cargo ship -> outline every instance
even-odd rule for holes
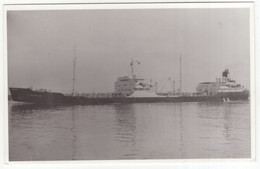
[[[78,94],[74,92],[75,72],[75,59],[74,61],[73,84],[73,92],[69,94],[60,93],[56,92],[51,92],[43,89],[39,90],[34,90],[31,88],[17,88],[11,87],[9,88],[11,95],[13,101],[18,102],[22,102],[45,105],[97,105],[106,104],[129,103],[146,103],[169,102],[226,102],[238,100],[248,100],[249,96],[249,91],[244,88],[241,84],[237,84],[235,80],[232,80],[229,76],[229,70],[225,69],[222,73],[222,77],[216,78],[216,82],[202,82],[197,85],[196,92],[192,93],[185,93],[181,92],[181,85],[178,92],[175,92],[175,88],[173,92],[161,93],[157,91],[157,83],[152,83],[152,81],[141,78],[137,78],[134,74],[134,64],[139,62],[132,60],[130,64],[131,66],[131,77],[127,76],[123,76],[118,78],[114,85],[115,91],[111,93],[86,93]],[[180,76],[180,85],[181,83],[181,74]]]

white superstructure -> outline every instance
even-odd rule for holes
[[[124,76],[117,78],[117,80],[115,83],[115,92],[120,94],[126,97],[154,97],[158,96],[155,91],[156,85],[157,84],[152,84],[152,82],[151,80],[147,80],[140,78],[136,78],[136,76],[134,74],[134,65],[135,63],[140,64],[140,62],[135,60],[131,60],[130,66],[131,64],[131,70],[132,76],[130,79],[128,76]]]
[[[129,76],[122,76],[124,77],[119,77],[115,83],[115,92],[118,93],[122,94],[124,96],[132,96],[139,97],[143,96],[147,97],[151,96],[152,97],[156,96],[156,95],[153,89],[154,85],[148,80],[142,79],[132,78],[134,79],[127,77]],[[154,94],[151,94],[152,93]]]
[[[214,95],[219,93],[236,92],[242,92],[244,91],[244,87],[239,84],[237,84],[235,80],[231,80],[229,76],[229,72],[227,68],[222,74],[222,78],[218,78],[217,77],[216,82],[207,82],[199,83],[196,89],[198,94],[199,93],[200,93],[204,95],[210,95],[208,96]]]

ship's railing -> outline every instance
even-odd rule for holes
[[[112,98],[121,97],[123,96],[119,93],[84,93],[82,94],[79,95],[86,98]]]
[[[171,97],[196,97],[207,96],[207,94],[205,93],[188,93],[190,92],[182,93],[175,93],[170,92],[166,93],[156,93],[160,96]]]
[[[196,97],[205,96],[208,94],[204,93],[181,93],[180,96],[191,97]]]
[[[49,92],[50,94],[51,90],[47,89],[37,89],[33,91],[42,92]],[[32,91],[32,88],[28,88],[31,89]]]

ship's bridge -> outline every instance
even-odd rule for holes
[[[199,83],[196,89],[197,91],[197,93],[201,93],[207,95],[213,95],[217,94],[218,90],[218,84],[214,82],[201,82],[203,83]]]
[[[127,76],[122,76],[124,77],[119,77],[115,83],[115,91],[116,93],[120,93],[124,96],[128,96],[132,95],[135,91],[151,91],[153,87],[153,85],[151,81],[139,78],[130,78]]]

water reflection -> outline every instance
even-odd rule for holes
[[[49,111],[54,111],[58,108],[54,107],[38,106],[37,106],[33,104],[11,104],[13,105],[9,105],[9,123],[17,124],[15,123],[18,122],[25,124],[27,126],[28,126],[34,123],[34,119],[46,119],[50,118],[51,114],[47,113],[47,109]]]
[[[180,136],[179,145],[179,150],[180,158],[184,158],[184,138],[183,133],[184,133],[183,118],[182,104],[181,102],[178,106],[179,110],[178,113],[179,111],[179,120],[178,124],[179,130],[179,138]],[[174,106],[175,108],[175,105]]]
[[[242,127],[244,120],[240,117],[243,113],[244,104],[249,106],[248,102],[230,102],[226,103],[198,103],[199,109],[202,111],[196,111],[199,119],[199,126],[200,134],[199,139],[206,144],[200,146],[204,149],[206,153],[207,152],[215,151],[216,155],[214,156],[210,154],[210,156],[215,157],[223,157],[221,156],[230,157],[238,156],[234,152],[240,151],[238,147],[242,147],[238,141],[242,139],[241,134],[246,133],[247,129],[249,134],[250,133],[248,129]],[[247,115],[245,119],[249,118]],[[248,137],[244,138],[248,140]],[[246,154],[249,152],[243,152]],[[249,124],[251,123],[246,123]],[[251,145],[246,145],[249,146]]]
[[[223,113],[224,113],[223,116],[224,121],[222,122],[224,122],[223,125],[223,134],[227,142],[228,142],[229,139],[230,141],[231,135],[231,131],[230,131],[232,127],[231,112],[231,105],[229,104],[225,106]]]
[[[24,122],[27,126],[36,122],[34,120],[48,119],[52,117],[53,115],[48,112],[54,112],[58,110],[62,110],[64,108],[60,107],[55,107],[39,105],[31,104],[25,104],[17,103],[19,104],[14,103],[9,105],[9,122],[13,121],[14,125],[16,121],[17,122]]]
[[[136,156],[136,150],[137,152],[136,145],[136,141],[137,143],[136,136],[137,129],[136,122],[136,117],[134,104],[116,104],[115,106],[114,104],[115,112],[116,130],[116,134],[115,139],[120,143],[124,145],[122,146],[130,149],[130,152],[125,152],[122,158],[130,158]]]
[[[45,106],[30,104],[22,104],[10,103],[9,108],[9,130],[10,160],[16,159],[21,160],[38,160],[36,159],[45,160],[74,160],[76,153],[76,135],[75,131],[76,115],[74,107],[55,107]]]
[[[36,105],[20,104],[16,104],[10,103],[9,108],[10,125],[9,138],[10,160],[96,160],[119,159],[145,159],[200,158],[250,157],[250,121],[249,106],[248,102],[237,103],[236,101],[229,103],[171,103],[141,104],[121,104],[98,106],[86,106],[48,107]]]
[[[75,106],[72,106],[72,114],[71,112],[72,118],[71,117],[72,123],[71,129],[72,137],[72,158],[70,159],[75,160],[77,159],[75,159],[76,153],[76,134],[75,129],[76,131],[75,124]]]
[[[198,113],[198,117],[203,120],[200,121],[204,122],[200,124],[202,125],[206,125],[209,127],[213,127],[216,129],[221,129],[223,137],[224,136],[228,141],[230,138],[230,130],[232,127],[231,111],[232,103],[199,103],[198,105],[202,111],[199,111]]]
[[[60,105],[60,107],[56,106],[51,106],[41,105],[21,103],[14,103],[9,105],[11,105],[12,112],[19,112],[26,111],[30,110],[28,111],[37,110],[54,110],[62,108]]]
[[[30,104],[12,103],[10,104],[9,102],[9,122],[11,119],[15,120],[16,119],[31,119],[36,118],[40,119],[45,118],[50,118],[50,114],[46,112],[53,112],[58,110],[62,110],[65,108],[61,107],[56,107],[40,105]],[[11,118],[13,117],[17,117],[16,118]]]

